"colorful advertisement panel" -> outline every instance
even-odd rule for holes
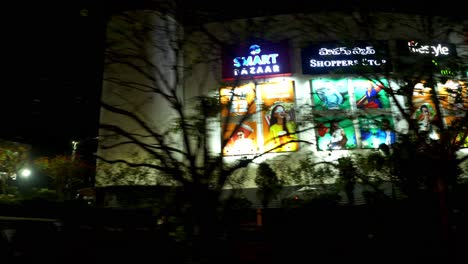
[[[223,155],[227,156],[238,155],[245,155],[254,154],[258,152],[258,145],[256,136],[257,134],[256,127],[257,129],[257,122],[244,122],[240,124],[231,123],[227,125],[227,128],[223,136],[223,139],[229,139],[223,151]]]
[[[312,91],[313,105],[314,103],[313,110],[346,110],[350,109],[350,105],[348,89],[348,82],[346,78],[341,79],[321,78],[319,79],[315,79],[311,81]]]
[[[222,79],[227,80],[251,78],[258,78],[291,75],[291,70],[289,54],[289,46],[288,41],[283,41],[279,42],[264,42],[252,43],[248,45],[227,46],[222,49]]]
[[[455,127],[455,130],[462,132],[456,137],[457,142],[464,140],[463,144],[460,146],[464,148],[468,147],[468,137],[464,139],[464,135],[463,134],[465,130],[463,127],[466,126],[466,122],[464,118],[467,112],[468,108],[468,89],[466,86],[465,82],[454,79],[448,79],[443,83],[437,83],[437,92],[443,118],[444,124],[447,127]]]
[[[437,114],[436,108],[434,102],[432,98],[434,92],[432,88],[427,86],[422,82],[420,82],[415,84],[413,91],[412,102],[412,109],[411,118],[417,122],[419,132],[427,133],[430,139],[437,140],[439,139],[439,128],[435,125],[439,117]]]
[[[222,107],[222,117],[233,116],[239,116],[247,114],[253,114],[256,112],[255,97],[255,85],[252,83],[251,83],[238,87],[228,87],[220,89],[220,99]],[[229,107],[229,102],[232,104]]]
[[[355,98],[356,102],[356,107],[359,109],[386,109],[390,108],[390,102],[388,96],[384,90],[384,86],[389,86],[385,80],[376,81],[372,81],[367,79],[350,79],[350,85],[354,91]]]
[[[318,150],[341,150],[352,149],[356,148],[356,139],[354,127],[352,119],[340,119],[335,117],[333,118],[317,118],[315,123],[317,124],[317,144]]]
[[[295,101],[294,92],[294,84],[291,80],[286,82],[269,83],[257,85],[259,90],[260,88],[263,105],[262,117],[263,123],[264,149],[267,151],[274,149],[272,152],[297,151],[299,146],[298,142],[286,143],[292,140],[297,140],[296,129]]]
[[[391,69],[390,57],[388,51],[388,44],[384,41],[375,41],[371,42],[357,41],[352,43],[336,42],[325,42],[312,44],[301,50],[302,68],[303,74],[319,74],[342,73],[349,73],[356,74],[366,72],[384,72]]]
[[[359,118],[359,125],[361,137],[361,142],[362,148],[379,148],[383,144],[390,146],[396,142],[396,138],[397,136],[394,130],[394,125],[392,116],[368,116]]]
[[[463,118],[468,108],[468,88],[466,87],[464,82],[453,79],[448,79],[443,83],[437,83],[437,92],[440,105],[445,126],[451,126]]]

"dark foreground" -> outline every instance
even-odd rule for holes
[[[380,263],[468,263],[468,227],[467,206],[458,206],[450,209],[448,234],[441,231],[437,208],[425,208],[411,203],[356,206],[322,206],[304,209],[270,209],[265,211],[263,217],[263,225],[259,227],[250,222],[231,229],[220,235],[220,241],[212,251],[219,259],[216,263],[332,263],[339,262]],[[151,215],[136,211],[90,210],[85,213],[77,213],[55,218],[13,216],[9,215],[0,217],[1,238],[0,245],[0,263],[190,263],[184,256],[184,251],[176,241],[174,233],[169,234],[162,229]]]

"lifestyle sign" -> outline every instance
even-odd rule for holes
[[[427,43],[415,41],[407,41],[407,52],[413,55],[418,55],[434,57],[434,58],[456,56],[456,49],[454,44],[450,43]]]
[[[223,63],[222,74],[222,78],[225,80],[240,78],[255,78],[290,75],[291,71],[288,48],[288,43],[285,41],[275,43],[256,43],[245,46],[245,45],[234,47],[225,47],[222,52],[222,59]]]
[[[353,42],[352,44],[336,43],[323,43],[311,45],[301,50],[302,68],[303,74],[317,74],[340,73],[380,72],[381,72],[390,67],[390,61],[387,49],[387,43],[383,41],[373,43],[365,42]]]

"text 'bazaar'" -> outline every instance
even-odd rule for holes
[[[279,73],[280,71],[280,67],[279,65],[275,65],[271,66],[266,66],[249,67],[238,69],[234,69],[234,74],[235,76],[244,75],[255,75],[262,74],[275,73]]]

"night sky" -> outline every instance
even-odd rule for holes
[[[12,10],[18,15],[9,22],[7,33],[7,48],[4,52],[3,67],[6,71],[0,95],[0,109],[2,116],[0,138],[32,144],[33,154],[38,156],[43,155],[70,154],[71,150],[71,140],[84,140],[97,136],[98,113],[97,104],[100,93],[102,70],[103,24],[98,10],[89,9],[84,1],[65,1],[68,3],[51,5],[43,4],[26,10],[22,9]]]

